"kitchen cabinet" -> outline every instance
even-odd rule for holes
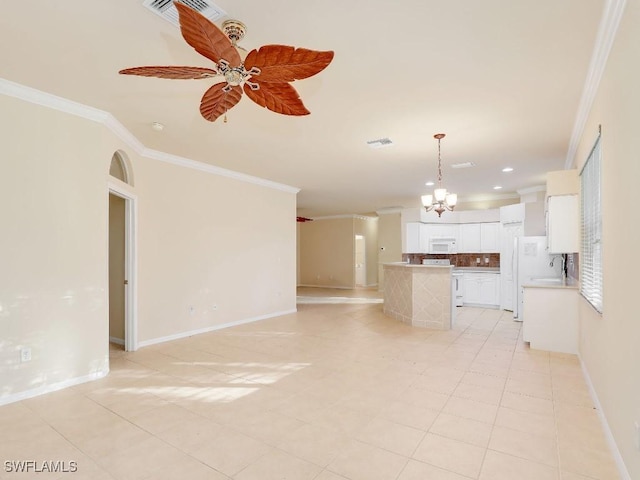
[[[405,244],[404,253],[430,253],[429,248],[430,240],[434,238],[445,238],[458,240],[459,234],[459,224],[432,224],[417,222],[407,222],[405,230]]]
[[[500,304],[500,276],[498,272],[464,272],[463,277],[463,303],[466,305],[476,305],[498,307]]]
[[[578,252],[580,246],[579,232],[580,234],[578,195],[573,194],[571,195],[560,195],[548,197],[547,204],[547,232],[549,253],[553,254]]]
[[[518,223],[523,223],[525,220],[525,203],[519,203],[500,207],[500,221],[503,225],[507,224]]]
[[[481,239],[480,243],[481,249],[480,251],[484,253],[500,253],[500,225],[499,221],[494,223],[481,223]]]
[[[406,224],[405,237],[405,247],[403,251],[405,253],[429,253],[429,231],[426,225],[420,222],[410,222]]]
[[[523,313],[523,340],[530,343],[530,348],[556,352],[574,354],[578,353],[578,308],[579,296],[577,288],[565,287],[542,287],[524,286]]]
[[[417,222],[411,222],[406,224],[405,235],[405,247],[403,251],[405,253],[421,253],[420,246],[420,231],[421,223]]]
[[[460,224],[460,230],[459,253],[476,253],[481,251],[481,234],[480,223]]]
[[[459,253],[500,253],[500,222],[489,222],[487,223],[473,223],[460,225],[460,230]]]
[[[459,225],[455,224],[425,224],[429,239],[434,238],[445,238],[458,240],[459,234]]]

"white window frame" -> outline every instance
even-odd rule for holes
[[[580,173],[581,189],[581,246],[580,269],[580,293],[599,313],[603,313],[603,275],[602,254],[603,250],[602,233],[602,160],[601,135],[600,132]]]

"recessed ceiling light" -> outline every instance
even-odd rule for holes
[[[498,190],[502,189],[502,186],[494,186],[493,188],[494,190]]]
[[[432,181],[429,181],[424,184],[427,186],[433,186],[436,184]]]
[[[514,169],[511,167],[506,167],[502,169],[502,172],[509,173],[507,172],[512,172]]]
[[[452,163],[451,168],[457,169],[464,168],[469,168],[474,166],[476,165],[472,162],[463,162],[465,163],[461,163],[453,164]]]
[[[384,147],[391,146],[393,143],[391,139],[384,137],[386,138],[375,139],[377,140],[372,140],[365,142],[372,148],[380,148]]]
[[[158,122],[152,122],[151,124],[151,128],[156,131],[161,131],[164,129],[164,125],[162,123]]]

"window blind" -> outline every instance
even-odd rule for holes
[[[598,312],[602,313],[603,305],[602,233],[601,194],[601,136],[599,135],[591,152],[580,174],[581,182],[581,242],[582,254],[580,259],[581,269],[581,293],[592,305]]]

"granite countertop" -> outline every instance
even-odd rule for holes
[[[390,262],[388,263],[384,263],[383,266],[409,267],[432,268],[438,268],[442,269],[443,268],[450,269],[454,266],[450,265],[431,265],[417,264],[413,264],[405,262]]]
[[[457,271],[468,272],[491,273],[500,273],[500,268],[498,267],[489,267],[475,266],[471,266],[469,267],[455,267],[454,270]]]
[[[548,279],[533,279],[522,283],[522,287],[527,288],[544,288],[567,289],[578,289],[578,281],[574,279],[569,277],[570,278]]]

